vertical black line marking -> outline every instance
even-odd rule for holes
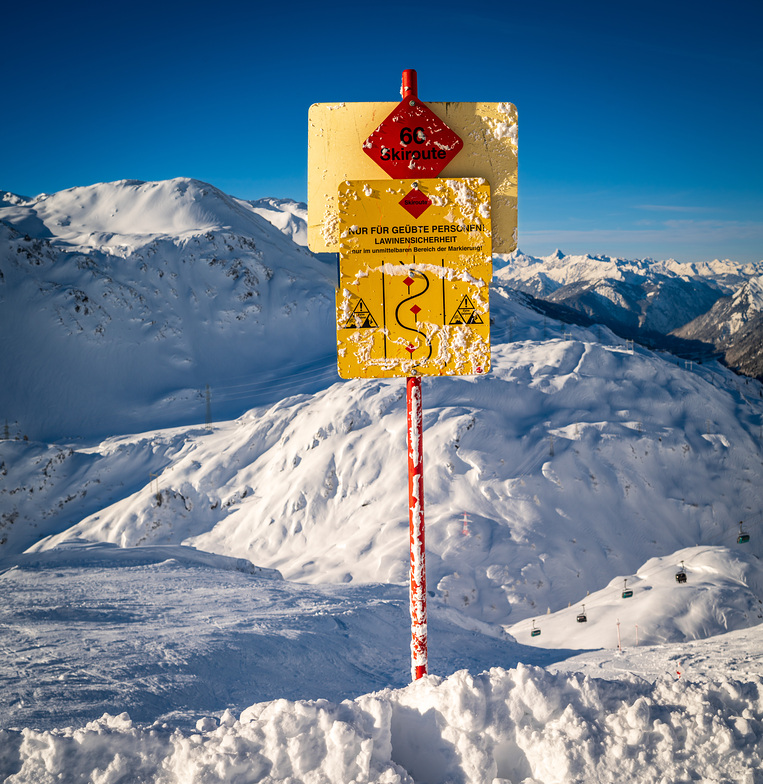
[[[384,355],[385,361],[387,358],[387,331],[386,308],[386,298],[385,294],[386,290],[386,284],[384,272],[384,262],[382,262],[382,270],[381,274],[382,278],[382,292],[383,324],[384,328],[383,331]]]
[[[447,325],[446,306],[445,276],[445,260],[443,257],[441,260],[441,264],[443,268],[442,285],[442,302],[443,322],[443,326]]]

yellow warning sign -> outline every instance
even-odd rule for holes
[[[340,281],[336,299],[339,373],[343,378],[404,377],[416,375],[476,375],[488,372],[490,365],[489,283],[492,276],[490,185],[482,178],[344,181],[338,191]]]

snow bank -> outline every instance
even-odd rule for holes
[[[732,781],[753,784],[760,768],[763,737],[763,679],[759,674],[742,679],[723,676],[699,684],[664,676],[653,684],[635,679],[610,681],[574,674],[555,674],[522,665],[512,670],[494,669],[475,677],[462,670],[445,679],[429,676],[403,689],[379,692],[337,704],[323,700],[294,702],[281,699],[251,706],[237,718],[228,711],[217,721],[208,716],[199,720],[196,732],[167,731],[158,726],[143,729],[134,725],[127,714],[105,716],[80,728],[2,733],[6,784],[88,780],[100,784],[142,780],[159,783],[263,782],[423,784],[558,784],[581,782],[617,782]]]

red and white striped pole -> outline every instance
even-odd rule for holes
[[[411,665],[412,680],[416,680],[427,673],[427,623],[424,509],[423,459],[423,427],[421,377],[407,377],[407,423],[409,510],[410,562]]]
[[[411,676],[414,681],[428,673],[425,547],[423,461],[423,427],[421,378],[413,376],[406,379],[408,467],[409,506],[411,650]],[[402,75],[401,98],[417,98],[417,72],[412,69],[405,69]]]

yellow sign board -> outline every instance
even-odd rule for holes
[[[308,166],[308,245],[313,252],[339,252],[339,210],[337,192],[340,182],[378,179],[383,176],[382,170],[363,150],[363,143],[398,104],[391,102],[361,102],[333,104],[313,104],[309,112]],[[443,122],[463,140],[463,148],[438,176],[442,178],[482,177],[489,183],[491,189],[493,253],[510,253],[517,247],[517,111],[511,103],[424,102]]]
[[[489,284],[492,274],[490,185],[482,178],[435,178],[415,180],[344,181],[337,190],[340,280],[336,298],[337,318],[338,370],[343,378],[407,377],[418,375],[474,375],[488,373],[490,362]]]

